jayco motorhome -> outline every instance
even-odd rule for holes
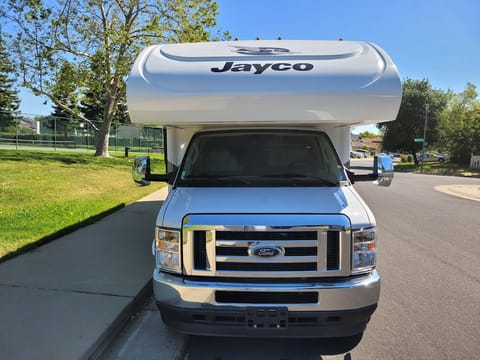
[[[341,41],[276,41],[241,41],[159,45],[147,47],[138,56],[127,82],[127,99],[131,120],[136,123],[163,124],[165,137],[166,174],[151,174],[149,157],[135,158],[134,179],[141,185],[155,180],[169,182],[169,194],[158,214],[153,245],[155,264],[153,278],[154,298],[166,324],[180,332],[207,335],[294,337],[329,337],[350,336],[363,332],[379,301],[380,277],[376,270],[376,225],[374,216],[352,185],[355,181],[374,180],[381,185],[389,185],[393,176],[391,158],[377,158],[371,174],[357,175],[348,170],[351,126],[395,120],[401,101],[401,83],[395,65],[381,48],[372,43]]]

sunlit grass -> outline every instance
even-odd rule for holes
[[[119,154],[110,158],[98,158],[87,152],[57,152],[0,150],[0,257],[43,239],[98,215],[130,203],[162,187],[165,183],[154,183],[150,186],[141,188],[135,186],[132,180],[130,171],[133,157],[126,159]],[[159,163],[160,156],[156,159]]]
[[[480,177],[480,170],[476,170],[470,169],[466,166],[449,161],[445,162],[425,162],[423,168],[423,173],[428,174],[444,175],[461,176],[476,177]],[[395,164],[395,171],[404,172],[420,172],[422,168],[420,164],[416,166],[413,162],[408,162],[404,163],[399,163]]]

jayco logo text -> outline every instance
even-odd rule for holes
[[[218,67],[211,68],[211,71],[217,73],[221,73],[229,71],[234,72],[249,72],[253,71],[253,74],[262,74],[265,70],[270,69],[276,71],[286,71],[290,70],[301,71],[309,71],[313,69],[313,64],[307,63],[297,63],[293,64],[287,63],[271,63],[259,64],[255,63],[251,64],[242,63],[238,64],[228,61],[230,62],[226,62],[222,68]]]

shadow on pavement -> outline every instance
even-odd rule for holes
[[[80,359],[94,357],[110,342],[131,316],[143,306],[144,298],[149,297],[153,258],[151,254],[151,242],[154,236],[156,214],[162,203],[160,199],[150,198],[135,203],[41,246],[0,264],[0,296],[2,303],[0,310],[0,351],[2,359]]]
[[[185,359],[192,360],[233,360],[237,359],[260,360],[310,360],[329,359],[329,358],[340,359],[350,360],[351,356],[349,352],[358,345],[362,338],[363,333],[353,337],[332,339],[278,339],[226,338],[195,336],[190,336],[186,349]]]

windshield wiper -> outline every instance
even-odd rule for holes
[[[198,183],[207,184],[224,184],[228,185],[243,184],[249,184],[251,183],[241,176],[226,176],[204,175],[199,175],[197,176],[190,176],[180,179],[181,183],[194,184]]]
[[[318,185],[334,187],[338,186],[338,182],[336,182],[323,178],[293,173],[284,173],[280,174],[276,174],[257,176],[230,176],[202,175],[188,176],[179,180],[179,185],[190,186],[209,186],[211,187],[220,185],[225,186],[245,185],[250,186],[260,186],[264,187],[270,184],[274,186],[279,186],[280,183],[290,186],[313,186]],[[272,180],[269,183],[268,178]]]
[[[309,176],[301,174],[291,173],[284,173],[282,174],[263,175],[262,177],[265,178],[271,178],[278,179],[282,178],[285,179],[298,181],[303,182],[311,182],[316,184],[320,184],[330,186],[337,186],[339,182],[334,182],[330,180],[318,177],[313,176]]]

